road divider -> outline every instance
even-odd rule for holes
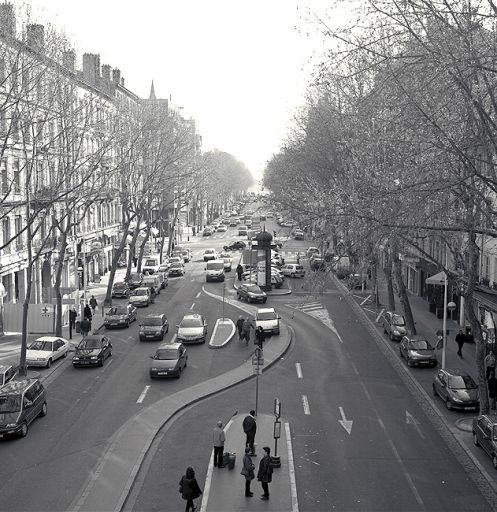
[[[136,403],[142,403],[150,387],[150,385],[146,385],[144,389],[137,400]]]
[[[231,319],[227,318],[222,318],[217,320],[212,333],[209,343],[209,348],[220,348],[226,345],[232,338],[236,330],[235,324]]]
[[[300,379],[304,378],[303,377],[301,366],[301,364],[299,363],[295,363],[296,370],[297,374],[297,377]]]
[[[306,415],[310,415],[311,414],[308,399],[306,395],[302,395],[302,402],[304,410],[304,414]]]

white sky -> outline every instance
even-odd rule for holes
[[[312,68],[311,57],[320,39],[315,35],[316,29],[310,26],[307,6],[321,13],[330,0],[138,0],[27,0],[33,11],[33,21],[41,22],[48,21],[66,33],[75,44],[80,67],[82,53],[100,53],[101,62],[121,69],[127,87],[140,96],[147,98],[153,78],[157,97],[168,98],[171,94],[173,106],[184,106],[184,115],[194,117],[203,139],[203,151],[215,148],[229,152],[246,165],[256,177],[261,177],[266,161],[277,151],[289,128],[293,113],[300,104]]]

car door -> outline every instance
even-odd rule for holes
[[[53,361],[54,361],[62,357],[64,352],[63,349],[63,342],[59,339],[58,339],[54,341],[53,346],[54,350]]]
[[[448,391],[447,388],[448,384],[448,380],[447,376],[444,371],[439,371],[436,376],[435,379],[435,387],[436,385],[437,392],[441,398],[445,401],[448,395]]]
[[[180,350],[180,362],[179,366],[180,368],[184,368],[186,365],[186,349],[183,347],[181,347]]]
[[[34,420],[36,416],[35,399],[35,394],[33,388],[33,384],[24,392],[22,405],[23,409],[23,415],[24,419],[28,425]]]
[[[479,440],[480,444],[485,451],[491,456],[492,450],[491,429],[488,421],[485,417],[479,420],[478,424],[480,428],[480,433]]]

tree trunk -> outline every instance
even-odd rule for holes
[[[170,227],[170,233],[169,237],[167,254],[170,255],[173,247],[173,241],[175,232],[175,228],[177,220],[179,213],[179,208],[176,208],[174,214],[173,221]]]
[[[142,263],[143,257],[145,251],[146,245],[149,239],[150,235],[150,225],[148,225],[145,237],[144,238],[140,248],[140,252],[138,257],[137,268],[137,272],[141,272]]]
[[[141,216],[137,216],[137,223],[133,233],[132,239],[129,245],[130,250],[129,251],[129,255],[127,263],[127,267],[125,279],[127,281],[129,278],[131,273],[133,260],[136,256],[136,243],[140,230]]]
[[[56,297],[56,319],[55,336],[62,336],[63,320],[63,309],[61,289],[62,272],[67,245],[67,232],[62,229],[60,236],[60,244],[59,259],[56,266],[54,289]]]
[[[385,263],[384,272],[386,280],[387,288],[387,298],[388,306],[389,310],[394,311],[396,307],[395,302],[395,296],[393,288],[392,265],[391,258],[389,252],[389,247],[385,252],[386,259]]]
[[[398,289],[398,293],[406,322],[407,333],[408,332],[413,335],[417,334],[408,296],[407,291],[402,275],[401,266],[401,262],[399,258],[398,251],[394,243],[392,246],[392,251],[393,269]]]

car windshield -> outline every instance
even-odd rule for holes
[[[126,284],[123,282],[118,282],[113,285],[115,289],[122,289],[126,288]]]
[[[21,399],[20,395],[0,395],[0,413],[15,413],[20,411],[21,407]]]
[[[174,360],[178,359],[178,350],[176,349],[160,349],[156,351],[155,359],[164,360]]]
[[[133,281],[137,281],[141,280],[141,275],[136,273],[132,273],[130,276],[130,280]]]
[[[224,261],[223,263],[217,262],[208,262],[207,265],[207,270],[220,270],[224,268]]]
[[[215,250],[213,249],[206,249],[205,252],[205,254],[214,254],[215,252]]]
[[[49,341],[37,340],[30,345],[28,349],[30,350],[51,351],[52,351],[52,342]]]
[[[405,321],[403,316],[399,315],[393,315],[392,320],[392,324],[398,326],[405,326]]]
[[[248,291],[252,293],[261,293],[262,291],[259,287],[258,285],[247,285],[246,287],[247,291]]]
[[[145,266],[155,266],[157,264],[156,260],[152,259],[147,259],[145,262]]]
[[[425,340],[413,340],[409,342],[409,348],[413,350],[431,350],[432,348],[429,343]]]
[[[449,376],[448,384],[451,389],[476,389],[477,385],[470,375],[462,375],[460,376]]]
[[[261,313],[257,313],[256,319],[261,321],[270,320],[276,319],[276,313],[274,312],[263,312]]]
[[[179,262],[173,262],[170,267],[171,268],[181,268],[182,266],[183,265]]]
[[[183,318],[180,324],[180,328],[181,328],[202,327],[203,323],[200,317],[196,318],[188,317],[190,318]]]
[[[154,317],[152,318],[145,318],[143,322],[143,325],[146,326],[161,326],[162,324],[162,319],[159,317]]]
[[[127,308],[123,307],[113,307],[108,311],[108,315],[110,316],[119,315],[126,315],[127,313]]]
[[[130,294],[133,296],[144,296],[148,294],[147,291],[149,289],[136,289]]]
[[[84,339],[83,339],[78,346],[78,348],[83,350],[87,349],[91,349],[100,348],[101,346],[101,342],[99,338],[94,338],[88,337]]]

